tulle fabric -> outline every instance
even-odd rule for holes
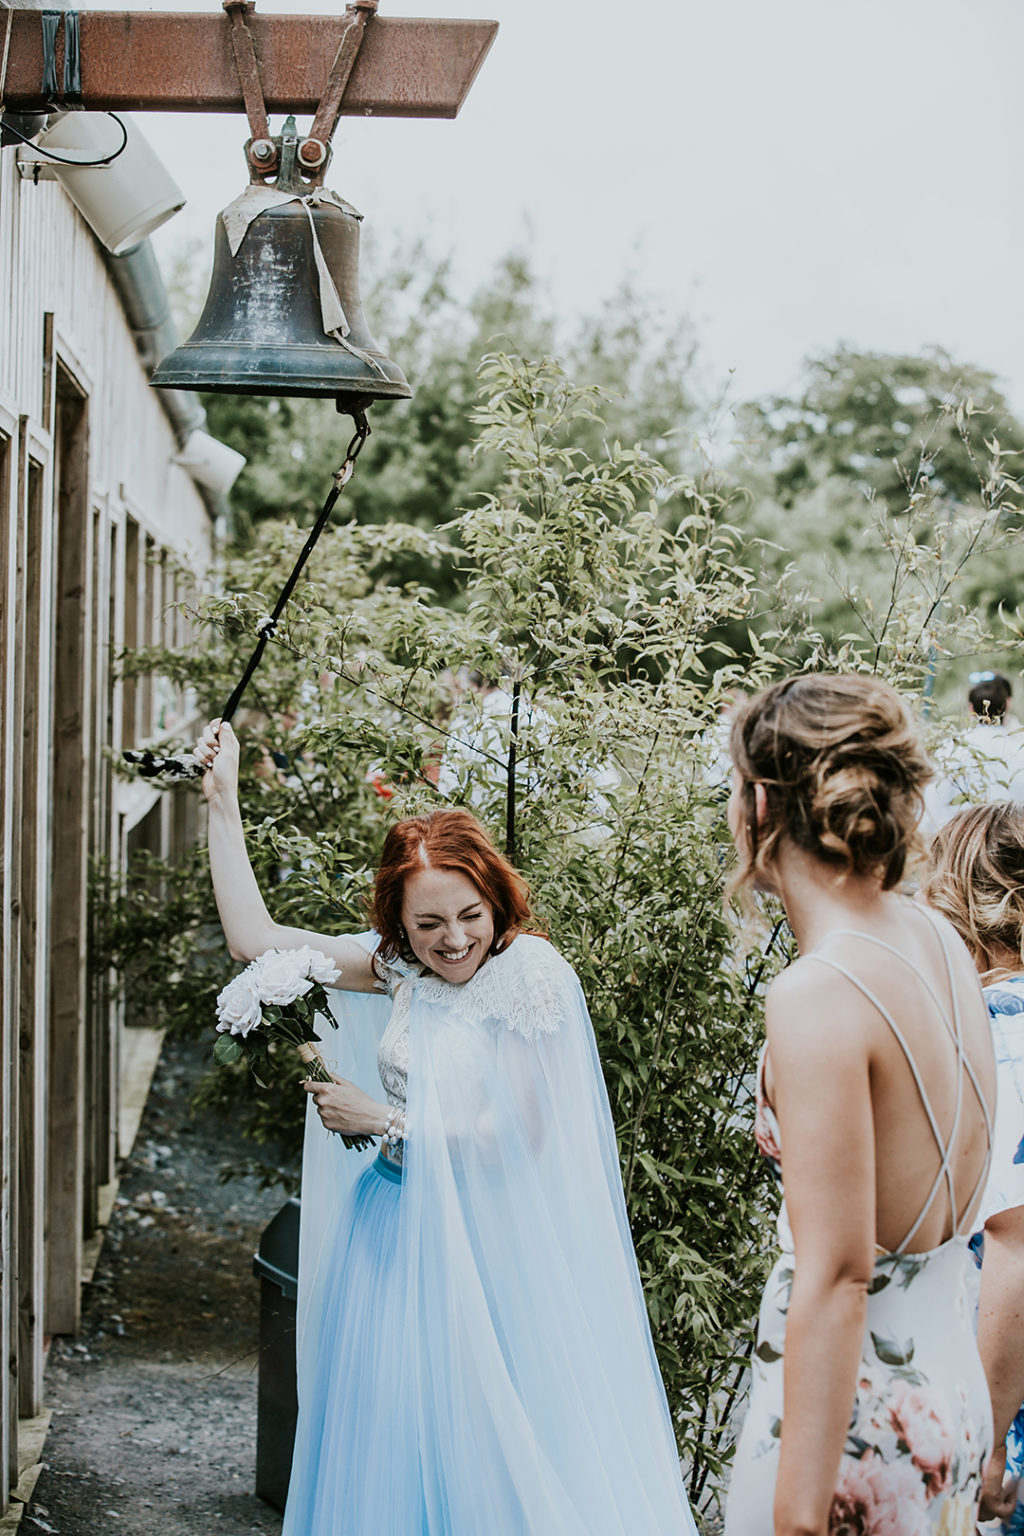
[[[610,1115],[589,1019],[575,975],[545,940],[522,935],[461,990],[430,977],[412,984],[407,1158],[400,1188],[369,1168],[320,1235],[319,1281],[304,1299],[300,1429],[284,1536],[481,1536],[634,1536],[638,1532],[695,1533],[683,1490],[670,1417],[653,1350],[628,1224]],[[312,1164],[304,1174],[303,1222],[322,1220],[322,1190],[306,1204]]]
[[[326,1289],[332,1273],[330,1261],[337,1241],[339,1224],[346,1216],[348,1201],[361,1175],[375,1161],[376,1149],[371,1147],[361,1153],[345,1148],[341,1138],[323,1128],[311,1099],[307,1099],[303,1154],[299,1249],[297,1323],[297,1367],[301,1431],[307,1418],[302,1402],[320,1353],[319,1329],[326,1303]],[[320,1049],[329,1068],[377,1099],[382,1095],[376,1055],[391,1012],[391,1000],[383,994],[350,993],[332,989],[327,995],[337,1028],[325,1030]],[[366,933],[355,936],[369,952],[376,946],[376,934]]]
[[[284,1532],[291,1536],[338,1536],[342,1533],[401,1531],[413,1536],[423,1530],[416,1424],[411,1401],[404,1396],[401,1350],[404,1322],[404,1287],[395,1263],[401,1187],[371,1166],[363,1171],[350,1197],[346,1221],[340,1224],[330,1256],[316,1359],[303,1386],[302,1417],[296,1439]],[[384,1510],[389,1511],[390,1526],[380,1523]]]

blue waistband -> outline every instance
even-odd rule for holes
[[[402,1168],[386,1159],[383,1155],[379,1153],[371,1165],[375,1172],[393,1182],[401,1184],[402,1180]]]

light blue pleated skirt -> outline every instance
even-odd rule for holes
[[[425,1528],[422,1469],[416,1426],[405,1388],[407,1363],[401,1357],[405,1316],[404,1275],[395,1261],[401,1191],[401,1172],[378,1157],[361,1175],[352,1191],[330,1260],[315,1379],[300,1383],[300,1407],[283,1536],[418,1536]]]

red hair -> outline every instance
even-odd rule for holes
[[[397,959],[416,960],[400,920],[406,878],[427,867],[461,874],[470,880],[493,910],[494,938],[489,954],[496,954],[534,920],[529,903],[529,887],[507,859],[496,848],[485,828],[471,813],[462,809],[449,809],[399,821],[387,833],[370,903],[370,920],[381,938],[376,953],[385,964]]]

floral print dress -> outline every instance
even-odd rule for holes
[[[983,989],[990,1016],[998,1077],[998,1099],[994,1130],[992,1166],[982,1205],[975,1222],[977,1230],[970,1244],[980,1264],[983,1254],[984,1223],[994,1215],[1024,1206],[1024,975],[1013,975]],[[1018,1479],[1018,1505],[1011,1519],[1001,1528],[1010,1536],[1024,1536],[1024,1409],[1022,1405],[1006,1437],[1008,1475]]]
[[[975,1339],[976,1283],[966,1235],[959,1235],[954,1210],[954,1235],[939,1247],[923,1252],[906,1251],[944,1182],[953,1197],[949,1155],[959,1121],[942,1144],[917,1067],[898,1027],[856,975],[818,953],[814,957],[845,974],[883,1014],[905,1052],[942,1153],[939,1176],[918,1219],[896,1251],[878,1250],[869,1295],[859,1378],[829,1517],[828,1536],[973,1536],[983,1468],[991,1449],[992,1425],[989,1394]],[[787,1314],[795,1266],[792,1234],[783,1202],[778,1224],[781,1253],[764,1290],[753,1360],[749,1403],[735,1458],[725,1524],[725,1536],[771,1536],[774,1491],[783,1416],[783,1367]],[[782,1170],[778,1124],[764,1093],[764,1049],[757,1075],[756,1141],[780,1178]],[[944,1014],[962,1076],[975,1078],[961,1043],[959,1013],[954,1005],[952,1021]]]

